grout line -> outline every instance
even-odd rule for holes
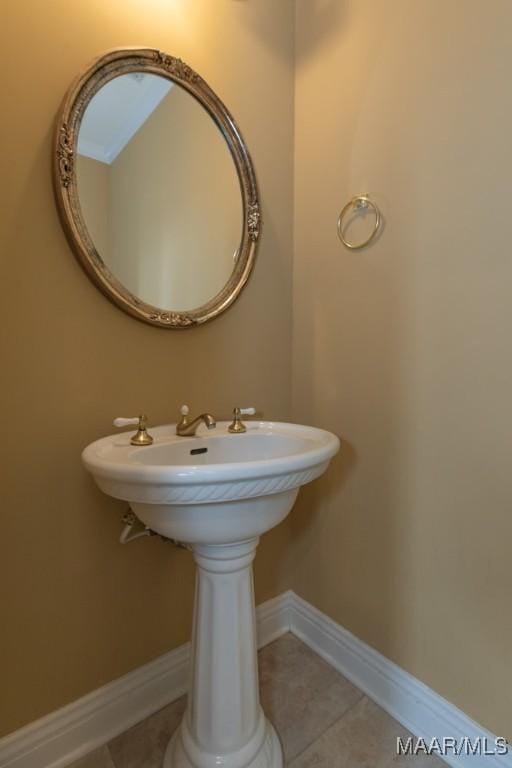
[[[367,698],[365,694],[360,689],[355,686],[352,686],[359,691],[360,695],[337,719],[328,725],[308,744],[295,755],[293,757],[290,763],[286,762],[286,766],[292,766],[294,761],[311,747],[323,738],[323,736],[338,724],[356,707],[360,704],[363,699]],[[333,682],[323,690],[327,690],[336,683]],[[342,677],[332,665],[329,665],[336,673]],[[313,651],[309,650],[320,659],[322,658]],[[299,641],[304,645],[303,641]]]
[[[286,762],[286,768],[292,768],[293,764],[297,758],[301,756],[309,749],[322,739],[330,730],[335,728],[346,716],[366,698],[367,698],[365,694],[361,692],[361,697],[353,704],[336,720],[328,726],[311,742],[295,755],[290,763]]]

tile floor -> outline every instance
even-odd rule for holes
[[[287,634],[259,652],[261,698],[263,707],[281,737],[287,768],[447,768],[442,761],[434,757],[400,757],[396,755],[396,739],[408,737],[408,732],[348,681],[291,634]],[[108,745],[73,764],[72,768],[160,768],[165,748],[185,709],[185,701],[183,697],[111,741]]]

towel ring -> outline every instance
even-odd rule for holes
[[[357,195],[350,200],[343,208],[338,218],[337,229],[339,238],[346,247],[352,250],[357,250],[362,248],[369,244],[374,238],[379,230],[382,217],[379,209],[375,203],[370,199],[368,195]],[[356,211],[366,210],[369,207],[373,209],[375,216],[375,222],[374,227],[370,235],[364,242],[357,244],[352,243],[347,240],[343,233],[343,220],[347,212],[352,208]]]

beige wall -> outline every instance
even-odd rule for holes
[[[112,417],[147,411],[153,424],[173,420],[184,401],[195,411],[206,408],[219,415],[228,415],[234,405],[256,405],[268,418],[289,416],[291,299],[293,77],[293,8],[291,0],[277,4],[272,0],[190,0],[170,3],[142,0],[80,0],[74,3],[37,1],[6,6],[3,13],[4,53],[9,66],[3,85],[1,132],[3,293],[0,338],[2,360],[1,399],[9,439],[1,441],[2,483],[2,530],[0,550],[2,626],[0,634],[0,733],[6,733],[92,690],[189,639],[194,570],[189,554],[156,541],[140,541],[124,547],[117,544],[123,505],[99,493],[80,465],[80,451],[89,441],[112,431]],[[64,237],[53,199],[50,157],[53,126],[59,104],[73,77],[99,53],[120,46],[153,46],[183,58],[203,75],[235,115],[252,153],[263,200],[264,232],[254,276],[234,307],[208,326],[181,332],[159,330],[137,322],[109,303],[83,274]],[[263,539],[256,562],[257,600],[268,598],[288,586],[277,553],[286,546],[287,523]]]
[[[512,6],[508,0],[356,0],[316,2],[297,0],[296,161],[293,418],[332,429],[344,439],[343,452],[324,480],[302,493],[292,518],[294,546],[290,554],[298,593],[496,732],[512,739],[512,613],[510,609],[512,518],[512,433],[510,329],[512,325],[510,229],[512,94],[510,87]],[[348,198],[363,191],[372,194],[382,207],[386,225],[377,244],[357,254],[346,251],[336,237],[337,214]]]

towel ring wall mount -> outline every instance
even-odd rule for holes
[[[348,249],[355,250],[361,249],[370,243],[376,236],[380,228],[382,220],[381,212],[376,204],[370,198],[367,194],[355,196],[344,206],[339,215],[337,225],[338,236],[341,241]],[[365,211],[370,208],[374,210],[375,220],[373,229],[367,239],[360,243],[353,243],[346,239],[343,229],[343,222],[347,213],[351,210],[356,213]]]

